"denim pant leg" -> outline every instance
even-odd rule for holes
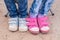
[[[46,1],[44,11],[45,15],[47,15],[52,5],[54,0],[47,0],[47,3]]]
[[[14,0],[4,0],[4,1],[9,12],[9,16],[12,17],[17,17],[17,11],[16,6]]]
[[[39,13],[43,15],[47,15],[50,8],[53,2],[53,0],[43,0],[45,1],[42,0],[42,6],[40,10],[39,8]]]
[[[28,4],[27,6],[28,2],[27,0],[18,0],[18,7],[19,17],[24,18],[26,18],[28,13],[27,12]]]
[[[43,0],[34,0],[30,9],[29,14],[30,12],[30,17],[36,17],[38,14],[42,1]]]
[[[44,12],[45,4],[47,0],[42,1],[44,0],[42,0],[41,7],[39,10],[39,13],[40,15],[44,15]]]

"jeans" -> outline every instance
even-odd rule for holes
[[[35,17],[40,14],[41,15],[47,15],[50,8],[51,7],[54,0],[34,0],[29,12],[30,12],[30,16],[33,17]]]
[[[15,4],[15,0],[5,0],[5,5],[6,3],[7,8],[10,13],[10,15],[9,13],[10,17],[17,17],[19,14],[19,17],[23,17],[21,18],[27,17],[27,13],[28,15],[27,10],[28,6],[27,5],[27,0],[16,0],[18,1],[17,5],[18,3],[18,9],[17,9]],[[33,2],[29,12],[31,17],[35,17],[39,14],[45,15],[43,14],[47,15],[50,8],[53,2],[53,0],[33,0]]]
[[[9,12],[9,16],[12,17],[18,17],[18,16],[22,18],[28,17],[27,16],[27,8],[28,8],[27,4],[27,0],[17,0],[17,3],[18,7],[16,6],[15,1],[16,0],[4,0],[4,1]]]

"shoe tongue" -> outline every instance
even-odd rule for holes
[[[19,21],[20,24],[23,24],[21,23],[25,24],[26,23],[26,19],[25,18],[20,18]]]

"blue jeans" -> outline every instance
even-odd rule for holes
[[[51,7],[54,0],[34,0],[32,5],[30,9],[30,15],[31,17],[35,17],[40,14],[43,15],[47,15],[50,8]]]
[[[5,5],[6,3],[7,8],[10,13],[10,15],[9,13],[10,17],[17,17],[18,14],[20,18],[21,16],[22,18],[27,16],[27,6],[28,8],[27,4],[27,0],[18,0],[18,10],[17,10],[14,0],[5,0]],[[42,15],[46,14],[47,15],[52,3],[53,3],[53,0],[34,0],[31,7],[29,12],[31,17],[35,17],[39,14],[43,14]]]
[[[4,0],[7,8],[9,12],[9,16],[11,17],[15,17],[19,16],[19,17],[23,18],[27,17],[27,6],[28,8],[27,4],[27,0],[17,0],[18,8],[18,10],[15,3],[15,0]]]

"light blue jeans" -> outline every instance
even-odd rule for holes
[[[43,14],[47,15],[50,8],[51,7],[54,0],[34,0],[32,5],[30,9],[30,15],[31,17],[35,17],[40,14],[43,15],[45,15]]]

